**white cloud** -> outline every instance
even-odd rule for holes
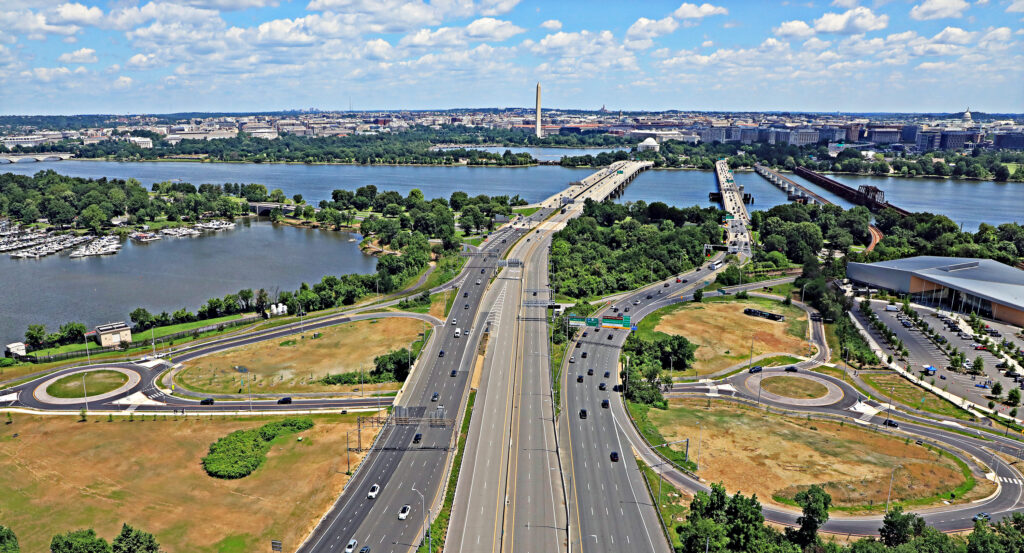
[[[807,37],[814,34],[814,30],[805,22],[800,20],[783,21],[779,26],[774,28],[773,32],[778,36],[788,37],[789,36],[801,38],[803,37]]]
[[[702,42],[701,46],[706,48],[710,47],[714,45],[714,42],[710,40],[705,40],[707,41]]]
[[[688,3],[684,3],[672,13],[676,18],[683,19],[698,19],[710,16],[719,15],[728,15],[728,11],[725,7],[716,6],[706,3],[699,5]]]
[[[848,9],[855,7],[859,4],[859,0],[833,0],[830,5],[834,6]]]
[[[120,76],[115,80],[113,81],[112,85],[114,88],[121,89],[127,88],[133,84],[133,78],[126,76]]]
[[[473,39],[500,42],[512,37],[525,31],[526,30],[510,22],[489,17],[484,17],[471,22],[465,29],[466,35]]]
[[[857,7],[840,14],[830,12],[815,20],[814,30],[818,32],[845,34],[857,34],[869,31],[884,29],[888,23],[888,15],[876,15],[867,7]]]
[[[367,42],[363,48],[363,57],[367,59],[376,60],[383,60],[388,59],[392,56],[394,49],[391,44],[384,40],[378,38]]]
[[[151,2],[141,7],[133,7],[123,8],[110,12],[106,20],[106,24],[114,29],[127,30],[136,28],[143,24],[154,20],[160,24],[181,23],[203,24],[215,20],[220,21],[219,12],[215,10],[197,8],[175,4],[159,2]]]
[[[1024,12],[1024,0],[1015,0],[1007,7],[1006,12],[1011,13],[1017,13]]]
[[[240,10],[278,5],[278,0],[175,0],[180,4],[186,5],[198,8],[216,9],[225,11]]]
[[[42,67],[38,67],[30,70],[23,71],[20,76],[41,82],[48,83],[58,79],[61,79],[71,75],[71,71],[66,67],[56,67],[50,68]]]
[[[88,7],[78,3],[65,3],[56,7],[52,12],[54,22],[63,23],[71,23],[83,25],[96,25],[103,19],[103,13],[101,9],[97,7]]]
[[[133,69],[148,69],[157,66],[157,56],[154,54],[143,54],[139,53],[134,55],[126,62],[126,66]]]
[[[946,18],[958,18],[962,17],[964,11],[969,8],[969,4],[964,0],[925,0],[922,4],[916,5],[910,10],[910,15],[913,19],[920,20],[928,20]]]
[[[626,33],[627,39],[645,39],[654,38],[674,32],[679,26],[678,22],[670,16],[659,20],[655,20],[642,17],[637,20],[634,24],[630,26]]]
[[[562,28],[562,24],[559,20],[551,19],[543,22],[540,26],[545,29],[558,31]]]
[[[969,32],[960,28],[948,26],[935,35],[932,39],[933,42],[955,44],[967,44],[971,40],[975,33]]]
[[[0,12],[0,29],[13,34],[24,34],[33,39],[43,39],[48,34],[67,35],[73,35],[82,29],[78,26],[73,24],[63,25],[56,25],[49,22],[43,13],[24,10],[18,11]]]
[[[809,50],[823,50],[827,48],[831,45],[831,42],[822,40],[816,37],[812,37],[803,43],[803,48]]]
[[[73,52],[65,53],[59,56],[58,60],[59,62],[68,64],[75,63],[94,63],[98,61],[95,50],[90,48],[82,48]]]

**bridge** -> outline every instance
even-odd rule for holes
[[[750,219],[745,203],[754,199],[751,196],[743,193],[741,189],[735,182],[734,177],[725,160],[720,160],[715,163],[715,171],[716,179],[719,189],[718,196],[723,208],[732,215],[735,219],[744,223],[748,223]],[[712,192],[712,197],[716,194]]]
[[[545,207],[552,208],[571,203],[588,191],[597,193],[587,195],[597,201],[601,201],[621,195],[627,185],[631,182],[642,172],[652,167],[654,162],[624,161],[618,161],[593,173],[580,181],[571,182],[568,187],[541,201],[522,207]]]
[[[909,211],[898,207],[885,200],[883,191],[874,186],[868,185],[862,185],[855,189],[832,179],[803,167],[796,167],[794,173],[803,178],[830,191],[855,204],[864,206],[875,212],[885,209],[892,209],[905,216],[910,215]]]
[[[810,190],[773,170],[761,164],[755,164],[755,171],[760,175],[787,193],[789,200],[807,204],[827,205],[832,202],[815,193]]]
[[[74,154],[65,152],[45,152],[41,153],[6,153],[0,154],[0,163],[16,163],[28,160],[36,162],[55,161],[66,160],[74,157]]]

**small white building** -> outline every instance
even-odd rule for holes
[[[131,343],[132,339],[131,329],[125,322],[118,322],[97,326],[94,333],[98,344],[102,347],[118,346],[122,343]]]
[[[649,137],[640,142],[637,148],[639,152],[648,151],[652,151],[657,152],[660,150],[660,146],[658,142],[653,137]]]
[[[5,353],[7,357],[12,357],[16,355],[22,356],[26,355],[26,347],[25,343],[21,342],[16,342],[5,345]]]

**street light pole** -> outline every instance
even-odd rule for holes
[[[91,365],[91,356],[89,352],[89,350],[88,337],[83,334],[83,342],[84,340],[85,347],[87,354],[87,363]]]
[[[85,374],[83,371],[82,375],[83,393],[83,398],[86,404],[86,411],[88,412],[89,410],[87,390],[86,389]]]
[[[412,491],[416,492],[421,498],[421,509],[424,514],[426,527],[423,533],[423,535],[427,537],[428,547],[428,553],[431,553],[432,545],[430,537],[430,526],[429,515],[425,508],[425,500],[423,494],[414,487],[413,486]]]
[[[886,507],[885,512],[888,513],[890,503],[892,487],[894,478],[895,471],[897,468],[901,468],[901,465],[897,465],[892,468],[889,488],[887,496]]]

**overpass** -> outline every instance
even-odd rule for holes
[[[766,166],[759,164],[755,164],[755,171],[760,175],[787,193],[790,201],[794,200],[802,203],[822,205],[827,205],[833,203],[828,200]]]
[[[74,157],[74,154],[66,152],[44,152],[42,153],[6,153],[0,154],[0,164],[5,163],[16,163],[30,160],[35,162],[54,161],[66,160]]]

